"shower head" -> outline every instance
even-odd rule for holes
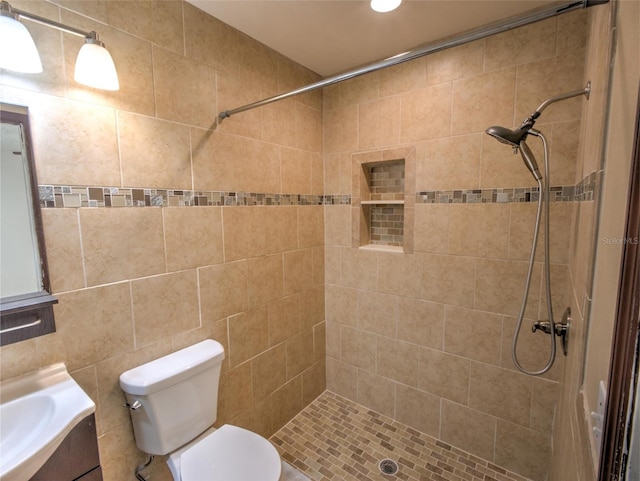
[[[502,143],[512,146],[515,152],[519,150],[525,164],[537,181],[542,179],[534,156],[525,141],[529,134],[537,135],[541,134],[534,129],[532,129],[537,119],[548,106],[556,102],[578,96],[584,95],[588,100],[592,83],[588,82],[585,88],[555,96],[545,101],[528,117],[527,117],[517,129],[513,130],[500,126],[491,126],[485,132]]]
[[[522,126],[515,130],[511,130],[501,126],[491,126],[485,132],[499,141],[505,144],[510,145],[515,149],[519,148],[521,142],[526,139],[526,137],[531,126]]]
[[[542,179],[537,163],[533,154],[525,141],[528,133],[536,133],[536,130],[530,132],[534,122],[526,122],[517,129],[513,130],[498,126],[493,126],[487,129],[486,133],[495,138],[502,143],[512,146],[515,153],[519,150],[525,165],[537,181]]]

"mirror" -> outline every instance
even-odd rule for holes
[[[34,159],[29,127],[28,110],[24,107],[0,103],[0,346],[56,331],[52,306],[58,301],[50,294],[41,213],[38,201]]]

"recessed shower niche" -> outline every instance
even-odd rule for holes
[[[415,150],[411,148],[353,154],[352,209],[353,247],[367,249],[409,253],[413,253],[413,226],[415,195]]]

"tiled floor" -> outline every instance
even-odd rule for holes
[[[282,461],[282,470],[281,475],[279,481],[310,481],[308,477],[300,471],[292,467],[291,465],[284,461]]]
[[[429,481],[528,481],[522,477],[442,442],[362,406],[330,392],[326,391],[271,438],[283,459],[315,481],[359,481],[382,480],[389,481],[393,479]],[[384,459],[390,459],[398,463],[399,469],[396,475],[381,474],[379,463]]]

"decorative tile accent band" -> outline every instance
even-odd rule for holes
[[[417,192],[416,197],[416,203],[501,203],[524,202],[537,202],[539,198],[539,192],[537,187],[529,187],[526,188],[484,189],[462,190],[436,191]],[[574,200],[575,186],[558,186],[550,188],[551,198],[551,202],[566,202]]]
[[[593,172],[580,181],[575,187],[574,200],[579,201],[590,201],[594,200],[595,193],[599,187],[601,181],[601,177],[600,173]]]
[[[311,195],[233,192],[159,189],[73,186],[39,185],[39,199],[41,207],[47,208],[70,207],[137,207],[198,206],[246,206],[271,205],[275,206],[290,205],[349,205],[351,201],[349,195]]]
[[[346,205],[351,205],[351,194],[321,195],[287,194],[160,189],[104,187],[39,185],[38,189],[40,206],[44,208],[79,207],[120,207],[221,206]],[[489,203],[534,202],[538,200],[539,194],[537,187],[522,188],[424,191],[416,192],[416,203]],[[593,201],[600,182],[600,177],[595,171],[574,186],[561,186],[551,187],[551,202]]]
[[[537,202],[540,194],[537,187],[528,187],[526,188],[505,188],[435,191],[424,191],[416,193],[416,203],[500,203],[523,202]],[[592,172],[574,186],[550,186],[550,202],[592,201],[599,184],[599,177],[596,172]]]

